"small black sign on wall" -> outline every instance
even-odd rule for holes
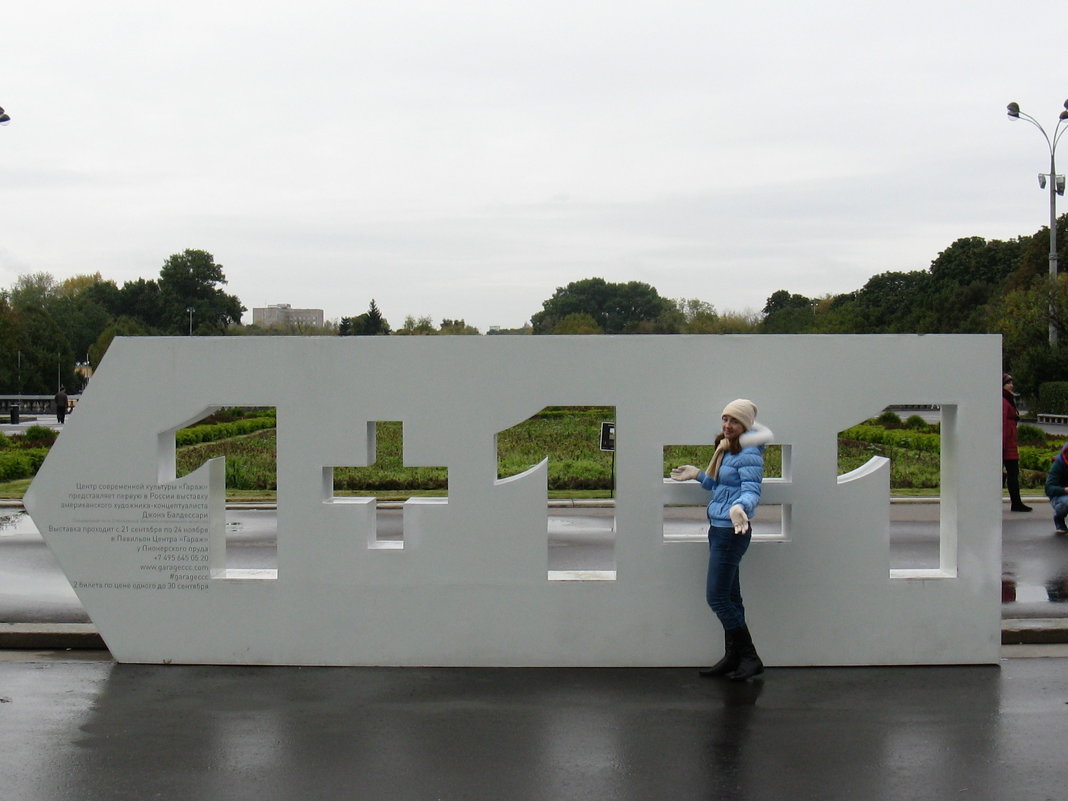
[[[600,434],[600,451],[615,451],[615,423],[611,422],[602,422]]]

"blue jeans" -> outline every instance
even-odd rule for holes
[[[1060,529],[1065,523],[1065,518],[1068,513],[1068,495],[1055,496],[1050,501],[1054,511],[1054,517],[1055,525]]]
[[[739,577],[740,562],[751,542],[751,526],[746,534],[736,534],[732,528],[723,528],[711,526],[709,530],[709,557],[706,588],[706,600],[726,631],[746,626]]]

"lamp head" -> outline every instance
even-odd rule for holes
[[[0,107],[0,125],[7,125],[11,120],[10,116],[6,113],[4,111],[2,107]]]
[[[1020,114],[1020,108],[1018,103],[1014,101],[1015,102],[1010,102],[1007,106],[1007,113],[1010,119],[1018,119]],[[1068,107],[1065,108],[1068,110]]]

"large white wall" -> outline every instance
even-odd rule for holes
[[[117,338],[26,496],[27,507],[117,660],[137,662],[345,665],[698,665],[718,656],[721,630],[704,601],[705,542],[664,540],[664,503],[703,501],[701,488],[663,480],[663,446],[710,442],[726,401],[748,396],[786,453],[784,476],[765,482],[765,502],[786,508],[784,536],[755,541],[742,565],[747,617],[765,662],[772,665],[996,663],[1000,644],[1000,339],[988,336],[902,336],[758,336],[253,338]],[[497,480],[495,436],[549,405],[614,405],[617,414],[615,579],[551,581],[547,575],[545,468],[505,481]],[[278,417],[278,570],[268,579],[225,570],[222,462],[174,482],[174,432],[212,408],[231,405],[274,406]],[[923,571],[890,571],[888,466],[877,462],[850,476],[836,476],[836,433],[896,403],[933,403],[943,406],[941,566]],[[324,477],[332,466],[368,464],[370,422],[403,421],[405,464],[448,467],[449,500],[408,505],[403,549],[373,547],[373,504],[333,500]]]

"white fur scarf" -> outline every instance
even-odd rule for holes
[[[773,432],[768,428],[760,423],[754,423],[752,427],[738,438],[738,442],[741,448],[765,445],[773,439]],[[718,472],[724,456],[731,446],[728,438],[722,438],[705,472],[711,478],[718,479]]]

